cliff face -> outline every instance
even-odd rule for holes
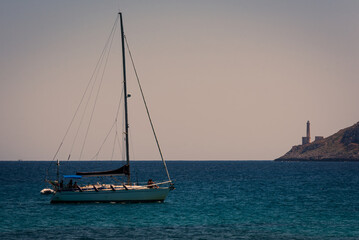
[[[343,129],[332,135],[328,137],[321,140],[315,141],[309,144],[295,146],[287,153],[274,161],[359,161],[359,122],[354,125],[350,127]]]

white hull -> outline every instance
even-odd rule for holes
[[[167,196],[171,188],[165,187],[161,187],[159,188],[151,188],[153,189],[146,188],[123,190],[118,190],[114,191],[110,190],[90,191],[85,191],[81,192],[77,191],[59,191],[54,194],[51,200],[51,203],[70,203],[93,202],[154,202],[159,201],[163,202]]]

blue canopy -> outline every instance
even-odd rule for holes
[[[79,175],[65,175],[62,177],[67,178],[80,179],[83,177]]]

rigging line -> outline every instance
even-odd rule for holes
[[[92,160],[97,156],[98,156],[109,136],[112,131],[114,126],[116,126],[116,133],[117,135],[118,124],[117,126],[118,120],[118,116],[120,111],[118,110],[120,110],[123,97],[123,92],[122,90],[121,94],[116,114],[115,119],[112,125],[103,142],[98,151],[92,159]]]
[[[115,124],[116,128],[115,129],[115,133],[113,145],[111,159],[112,162],[115,150],[116,144],[118,137],[118,116],[120,105],[120,103],[118,109],[115,120]],[[121,148],[119,148],[120,150],[121,153]],[[121,104],[121,99],[120,102]],[[122,100],[122,97],[121,98]]]
[[[120,111],[121,105],[123,99],[124,89],[122,88],[120,99],[118,106],[115,120],[116,126],[116,133],[114,143],[113,150],[114,152],[115,145],[117,141],[119,145],[119,149],[120,153],[124,150],[122,149],[121,148],[119,139],[118,128],[118,119]]]
[[[115,125],[117,123],[114,121],[111,127],[102,143],[99,149],[95,155],[92,159],[93,159],[97,156],[98,156],[102,148],[106,142]]]
[[[159,143],[152,121],[146,101],[144,95],[140,82],[137,72],[132,55],[128,44],[126,36],[124,36],[124,37],[129,55],[131,60],[134,71],[136,76],[137,82],[139,86],[142,97],[147,113],[148,118],[150,122],[150,123],[154,136],[159,152],[163,163],[169,180],[170,182],[171,180],[167,167],[166,163],[163,157],[163,156]]]
[[[84,108],[79,124],[71,147],[69,156],[71,155],[75,144],[83,122],[84,118],[86,114],[86,111],[88,107],[92,94],[94,90],[94,88],[96,84],[98,73],[99,69],[97,67],[96,69],[95,80],[92,85],[92,87],[91,89]],[[101,63],[103,60],[103,56],[105,55],[101,55],[100,60]],[[107,49],[107,46],[106,47]]]
[[[100,58],[97,63],[94,71],[89,81],[83,94],[79,104],[78,105],[74,115],[73,116],[68,127],[64,136],[54,156],[53,157],[52,161],[54,161],[63,144],[64,141],[72,125],[75,118],[80,107],[81,106],[86,94],[91,82],[92,82],[94,76],[97,68],[100,62]],[[118,17],[117,15],[115,22],[115,23],[118,22],[119,15]],[[104,52],[106,47],[105,47],[102,52],[101,54],[102,56]],[[107,46],[108,45],[108,41],[110,40],[107,40],[107,43],[104,45]],[[112,29],[114,28],[113,26]]]
[[[117,135],[118,133],[116,128],[115,135],[115,137],[114,138],[112,150],[111,159],[110,158],[111,162],[113,159],[115,148]],[[116,125],[117,127],[117,124]]]
[[[95,76],[95,81],[93,82],[91,90],[87,98],[87,100],[82,114],[80,122],[79,122],[75,137],[72,144],[70,151],[70,155],[72,153],[74,146],[78,137],[78,135],[80,131],[80,129],[84,120],[85,114],[86,116],[86,111],[90,102],[92,94],[93,94],[94,88],[96,84],[98,77],[98,73],[100,70],[100,66],[96,66],[94,74]],[[105,52],[103,52],[100,57],[99,61],[100,65],[102,63],[104,58]],[[108,48],[107,43],[104,49],[105,50]]]
[[[119,137],[121,136],[120,133],[119,135],[117,130],[116,142],[118,146],[119,152],[119,157],[122,152],[122,159],[124,159],[124,152],[122,147],[121,149],[121,142]],[[118,130],[118,127],[116,123],[116,127]]]
[[[121,160],[125,160],[125,136],[124,138],[125,132],[125,117],[124,113],[125,109],[123,107],[122,114],[121,134],[119,134],[117,138],[117,142],[119,147],[120,153],[122,153],[121,158]],[[118,126],[118,121],[116,126],[118,130],[119,127]]]
[[[120,99],[117,109],[116,115],[115,118],[116,122],[118,119],[119,114],[123,98],[124,91],[123,87],[122,89]]]
[[[109,58],[110,52],[112,45],[115,33],[117,26],[117,19],[119,18],[116,18],[116,21],[113,27],[112,32],[112,37],[110,34],[111,39],[107,54],[106,60],[105,61],[104,66],[99,85],[96,95],[95,102],[92,110],[90,119],[86,132],[84,141],[82,147],[80,155],[80,161],[81,159],[88,134],[92,121],[94,113],[96,107],[99,94],[102,84],[104,77],[107,64]]]
[[[78,105],[74,114],[66,131],[57,150],[54,155],[52,160],[46,172],[47,177],[48,176],[48,172],[57,156],[63,144],[76,117],[85,97],[89,87],[97,71],[99,65],[102,60],[106,47],[107,48],[109,41],[110,37],[117,22],[118,22],[119,16],[117,15],[115,22],[113,26],[109,37],[101,54],[99,59],[96,64],[95,68],[88,82],[84,92]],[[71,151],[68,158],[69,161],[71,155]]]
[[[118,138],[118,117],[120,110],[121,105],[124,91],[123,90],[122,88],[120,100],[118,105],[116,114],[115,119],[115,125],[116,127],[114,140],[113,145],[111,159],[112,162],[113,158],[115,150],[116,142]]]
[[[96,75],[94,83],[92,86],[91,91],[88,97],[86,105],[82,116],[81,121],[78,128],[78,132],[80,130],[84,117],[85,116],[88,105],[91,99],[92,94],[94,90],[94,88],[96,84],[97,78],[98,80],[98,75],[100,71],[100,68],[98,68],[98,72],[97,70]],[[102,57],[101,62],[103,61],[105,54],[100,57]],[[84,139],[84,143],[82,144],[85,144],[87,135]],[[79,158],[81,161],[82,151],[81,154]],[[107,45],[106,48],[107,50]],[[89,123],[90,125],[90,122]]]
[[[101,60],[102,62],[105,57],[106,53],[107,50],[107,59],[108,59],[109,54],[111,47],[113,38],[115,34],[115,30],[117,26],[118,18],[119,17],[117,17],[113,26],[111,32],[107,41],[106,44],[105,48],[101,57],[103,58]],[[96,97],[90,120],[88,124],[87,130],[86,133],[82,147],[79,159],[81,159],[84,148],[89,130],[91,124],[94,111],[98,97],[99,90],[100,90],[103,78],[103,74],[100,82],[99,85]],[[100,67],[99,66],[96,76],[96,80],[100,71]],[[107,61],[106,62],[104,68],[105,70],[106,68]],[[88,103],[90,99],[90,96],[89,96],[87,104]],[[82,125],[79,125],[79,129],[80,127]],[[107,46],[110,44],[110,47]],[[91,90],[91,94],[92,96],[92,92]],[[93,88],[95,85],[94,83]],[[87,109],[87,105],[86,104],[86,107]]]

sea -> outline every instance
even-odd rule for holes
[[[56,204],[50,204],[51,195],[41,195],[40,191],[48,186],[44,181],[47,172],[51,175],[56,175],[56,164],[44,161],[0,161],[0,239],[271,239],[275,240],[286,239],[359,239],[359,163],[351,162],[285,162],[263,161],[168,161],[167,166],[176,188],[163,203],[134,203],[130,204],[116,203]],[[143,182],[150,178],[157,182],[167,179],[161,162],[153,161],[135,161],[131,166],[133,182]],[[123,165],[120,161],[79,161],[77,162],[61,162],[60,174],[73,174],[77,171],[116,169]]]

